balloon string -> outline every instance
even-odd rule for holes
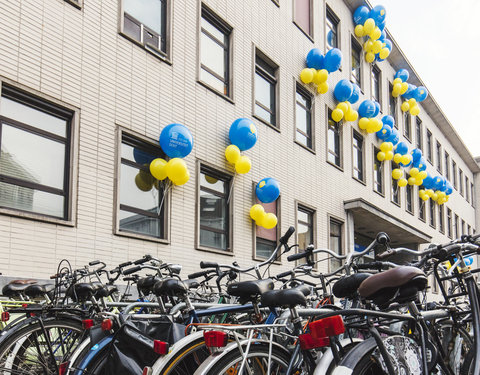
[[[235,179],[237,175],[237,172],[235,172],[234,176],[233,176],[229,192],[227,200],[227,205],[229,204],[231,195],[233,190],[234,182],[235,184]]]
[[[164,201],[168,193],[172,186],[172,184],[170,180],[167,181],[169,182],[162,181],[162,187],[163,193],[162,198],[158,207],[157,211],[157,215],[159,216],[163,206]]]

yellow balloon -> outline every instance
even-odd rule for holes
[[[375,54],[379,53],[382,49],[382,42],[377,40],[376,39],[373,43],[372,53],[373,52]]]
[[[413,177],[409,177],[408,180],[408,184],[410,185],[414,185],[415,183],[415,178]]]
[[[420,171],[416,177],[417,177],[423,180],[424,179],[427,177],[427,172],[425,171]]]
[[[382,48],[380,52],[379,53],[379,57],[384,60],[385,59],[387,59],[390,53],[390,50],[387,48]]]
[[[363,48],[365,52],[372,52],[373,46],[373,41],[370,39],[369,39],[364,43]]]
[[[449,195],[446,195],[445,199],[447,203],[449,200]]]
[[[395,78],[393,81],[393,85],[396,85],[397,83],[401,85],[402,84],[402,80],[399,78]]]
[[[240,153],[240,149],[235,145],[231,144],[233,145],[229,145],[225,150],[225,156],[228,162],[234,164],[237,162],[241,155]]]
[[[363,25],[357,25],[354,30],[356,36],[359,37],[359,38],[364,36],[365,35]]]
[[[147,192],[151,190],[153,186],[153,181],[149,181],[148,177],[147,179],[146,177],[146,173],[142,171],[140,171],[135,177],[135,183],[138,189],[142,191]]]
[[[416,105],[416,99],[412,98],[408,100],[408,105],[409,103],[410,108]]]
[[[418,168],[417,168],[413,167],[415,168],[411,168],[409,174],[411,175],[409,176],[416,177],[419,173],[419,172]]]
[[[431,197],[431,198],[433,201],[437,201],[438,199],[438,194],[434,193],[433,193]]]
[[[337,108],[336,109],[332,111],[332,119],[336,122],[340,122],[342,119],[344,114],[343,111]]]
[[[427,189],[426,192],[426,194],[430,197],[432,197],[434,193],[435,192],[431,189]]]
[[[317,70],[314,77],[314,83],[318,85],[322,83],[327,81],[328,77],[328,71],[325,69],[320,69],[322,70]]]
[[[418,176],[418,174],[415,178],[415,185],[420,186],[422,185],[423,181],[423,179],[420,179]]]
[[[401,178],[403,175],[403,173],[401,169],[397,168],[392,170],[392,178],[397,180]]]
[[[376,124],[375,119],[371,118],[370,118],[366,129],[368,133],[372,133],[375,132]]]
[[[384,154],[386,155],[385,158],[387,160],[392,160],[394,155],[392,151],[388,151]]]
[[[328,92],[329,86],[327,82],[323,82],[317,86],[317,92],[321,94],[324,94]]]
[[[418,105],[416,105],[410,108],[410,114],[414,116],[417,116],[420,112],[420,107],[419,109]]]
[[[405,187],[408,183],[408,181],[404,178],[402,178],[398,180],[398,186],[401,187]]]
[[[363,130],[367,129],[367,128],[369,124],[369,119],[365,117],[361,117],[363,118],[360,118],[359,123],[359,128]]]
[[[404,112],[407,112],[410,108],[410,106],[408,102],[406,101],[404,102],[403,102],[401,106],[401,110]]]
[[[242,155],[235,164],[235,169],[237,173],[241,174],[245,174],[249,172],[251,168],[251,162],[248,156]]]
[[[277,224],[278,220],[275,214],[271,213],[267,213],[261,222],[262,226],[267,229],[271,229],[274,228]]]
[[[188,168],[183,175],[176,178],[172,179],[173,184],[178,186],[183,185],[188,182],[190,178],[190,174],[188,170]]]
[[[407,154],[405,155],[403,155],[402,158],[401,163],[405,165],[408,165],[411,161],[412,158],[411,155]]]
[[[217,178],[207,175],[205,175],[205,179],[208,183],[213,184],[215,184],[218,180]]]
[[[375,132],[377,132],[381,130],[383,126],[383,124],[379,119],[375,119]],[[393,149],[393,144],[392,147]]]
[[[164,180],[167,176],[167,171],[166,164],[167,166],[167,161],[161,158],[158,158],[153,160],[150,164],[149,168],[152,175],[154,177],[158,180]]]
[[[167,175],[170,180],[175,183],[175,181],[180,181],[184,180],[186,175],[188,172],[187,166],[184,160],[179,158],[174,158],[170,160],[169,160],[166,166]]]
[[[337,105],[336,109],[340,109],[343,113],[344,114],[346,114],[348,111],[348,104],[345,102],[341,102]]]
[[[382,142],[380,146],[380,150],[384,152],[387,152],[392,150],[393,148],[393,143],[391,142]]]
[[[308,84],[312,82],[314,78],[314,72],[315,70],[311,71],[313,70],[309,68],[306,68],[302,70],[300,74],[300,78],[303,83]]]
[[[365,55],[365,59],[368,63],[372,63],[374,61],[375,57],[374,53],[370,52],[367,52]]]
[[[408,89],[408,84],[407,82],[403,82],[402,84],[402,88],[400,94],[403,95]]]
[[[393,95],[397,96],[400,95],[401,88],[401,84],[399,83],[397,83],[393,85],[392,94]]]
[[[260,219],[262,219],[265,214],[265,211],[263,206],[259,204],[256,204],[252,206],[250,210],[250,217],[255,221],[260,221]]]
[[[429,196],[428,195],[425,195],[421,196],[421,198],[424,202],[425,201],[429,200]]]
[[[345,121],[349,122],[353,122],[357,120],[358,118],[358,112],[353,110],[349,109],[345,115]]]
[[[381,162],[385,160],[385,152],[381,151],[377,153],[377,159]]]
[[[393,159],[396,164],[402,163],[401,162],[402,155],[399,153],[397,153],[395,154]]]
[[[426,195],[426,191],[424,189],[420,189],[419,192],[419,196],[421,196]]]
[[[381,30],[377,27],[374,28],[374,29],[369,35],[372,40],[377,41],[381,36]]]
[[[370,34],[375,28],[375,23],[374,19],[370,18],[369,18],[365,21],[364,26],[364,30],[365,34]]]

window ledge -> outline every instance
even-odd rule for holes
[[[65,220],[48,216],[46,215],[38,214],[27,212],[20,211],[12,209],[4,208],[0,208],[0,214],[3,215],[15,217],[23,219],[31,220],[36,221],[57,225],[61,225],[69,227],[75,227],[75,222],[72,220]]]
[[[144,50],[155,57],[169,65],[172,65],[172,61],[168,55],[164,55],[160,52],[158,52],[154,49],[145,44],[143,44],[131,37],[124,33],[120,32],[119,34],[126,39]]]
[[[336,165],[336,164],[332,162],[327,159],[327,164],[328,164],[342,172],[344,172],[343,166]]]
[[[401,204],[393,201],[391,199],[391,203],[399,207],[401,207]]]
[[[272,0],[273,3],[278,7],[280,7],[280,3],[279,0]]]
[[[406,212],[412,215],[413,216],[415,216],[413,211],[410,211],[406,209]]]
[[[266,125],[272,129],[278,132],[279,133],[281,133],[280,128],[276,126],[263,119],[255,114],[252,114],[252,117]]]
[[[197,245],[196,250],[207,252],[229,256],[234,256],[234,255],[233,251],[229,250],[223,250],[212,248],[202,246],[198,246]]]
[[[267,258],[256,257],[254,256],[253,255],[252,260],[260,262],[263,262],[267,260]],[[272,264],[277,265],[281,265],[283,264],[281,258],[279,259],[281,260],[277,260],[272,263]]]
[[[308,38],[313,44],[314,42],[314,40],[312,36],[311,36],[304,30],[294,21],[293,20],[293,24]]]
[[[380,196],[384,198],[385,198],[385,194],[374,189],[373,190],[374,192]]]
[[[200,80],[197,80],[197,83],[206,88],[210,91],[214,93],[225,100],[232,104],[235,104],[235,102],[229,97],[215,89],[211,86],[204,82]]]
[[[158,238],[150,236],[131,232],[117,230],[113,233],[118,236],[136,239],[141,240],[164,244],[170,244],[170,241],[167,239]]]
[[[366,182],[357,178],[353,176],[352,177],[353,179],[358,182],[365,186],[366,186]]]
[[[301,147],[315,155],[316,155],[316,153],[314,149],[308,147],[301,143],[296,140],[294,140],[294,144],[295,143]]]
[[[70,4],[79,9],[82,9],[83,5],[83,0],[79,0],[78,2],[74,0],[63,0],[66,2]]]
[[[426,219],[419,217],[417,218],[424,223],[426,223]]]
[[[428,225],[432,228],[435,229],[436,229],[436,226],[431,224]]]

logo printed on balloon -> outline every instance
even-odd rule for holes
[[[256,187],[255,192],[258,199],[263,203],[270,203],[275,201],[279,197],[280,193],[280,189],[278,181],[273,178],[269,177],[261,180]]]
[[[242,151],[248,150],[254,146],[257,141],[257,131],[255,125],[251,119],[245,118],[239,118],[234,121],[230,127],[229,136],[231,143],[238,147]]]
[[[183,158],[187,156],[192,151],[193,147],[193,137],[188,128],[181,124],[175,123],[168,125],[161,131],[159,142],[161,147],[165,154],[171,158]]]

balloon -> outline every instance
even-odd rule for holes
[[[413,164],[417,167],[419,166],[417,165],[420,161],[422,157],[422,152],[420,149],[416,148],[411,151],[411,152]]]
[[[380,30],[382,30],[381,33],[381,35],[379,39],[380,40],[383,42],[386,40],[386,32],[379,27]]]
[[[427,176],[424,178],[423,183],[423,184],[425,188],[430,189],[433,187],[433,179],[427,172]],[[427,191],[428,193],[428,190]]]
[[[382,49],[382,42],[378,40],[376,40],[373,42],[372,51],[374,54],[378,54]]]
[[[399,142],[399,135],[398,131],[394,128],[393,127],[390,137],[389,137],[385,140],[391,142],[395,145]]]
[[[193,137],[192,135],[186,126],[179,124],[174,123],[166,126],[161,132],[159,142],[162,149],[170,158],[183,158],[187,156],[192,151],[193,145]]]
[[[391,134],[392,128],[384,123],[381,130],[376,133],[378,139],[384,140],[388,138]]]
[[[300,74],[300,79],[303,83],[308,84],[312,82],[314,78],[314,74],[317,72],[313,69],[309,68],[306,68],[302,70]]]
[[[345,115],[349,109],[349,107],[347,103],[348,102],[342,102],[338,104],[336,108],[337,109],[341,110],[343,113]]]
[[[215,184],[218,180],[217,178],[207,175],[205,175],[205,179],[208,183],[213,184]]]
[[[275,214],[271,213],[267,213],[263,218],[263,219],[261,222],[262,226],[267,229],[271,229],[275,227],[277,224],[278,220]]]
[[[343,79],[336,84],[334,91],[334,95],[335,99],[341,102],[347,101],[353,93],[353,87],[352,82],[351,84],[349,80]]]
[[[374,101],[375,109],[375,113],[374,111],[373,117],[375,117],[379,114],[381,107],[380,109],[380,104],[378,102]]]
[[[257,198],[263,203],[270,203],[275,201],[279,197],[280,193],[280,187],[278,182],[276,179],[269,177],[270,178],[265,178],[260,181],[257,185],[255,191]]]
[[[188,170],[188,168],[183,175],[179,177],[172,180],[173,184],[178,186],[183,185],[187,182],[188,182],[190,178],[190,174]]]
[[[382,31],[377,27],[375,27],[373,31],[369,34],[370,38],[376,42],[378,42],[380,43],[380,47],[379,52],[383,43],[379,40],[378,40],[381,36]],[[374,44],[375,46],[375,43]]]
[[[342,61],[342,55],[341,51],[337,48],[333,48],[327,52],[324,58],[324,66],[327,71],[331,73],[336,71],[340,68]]]
[[[364,32],[367,34],[369,34],[374,30],[375,26],[375,22],[372,18],[368,18],[364,23]]]
[[[237,162],[241,155],[240,154],[240,149],[235,145],[229,145],[225,150],[225,156],[228,162],[234,164]]]
[[[410,107],[409,103],[406,101],[402,103],[401,108],[402,112],[406,112],[409,111]]]
[[[399,69],[395,74],[394,78],[399,78],[404,82],[408,81],[409,77],[409,72],[405,69]]]
[[[349,99],[348,100],[351,104],[355,104],[359,99],[360,95],[360,91],[361,93],[359,86],[356,84],[354,83],[352,84],[353,88],[353,92]]]
[[[229,132],[229,136],[231,143],[235,145],[242,151],[248,150],[254,146],[257,140],[257,130],[252,120],[245,118],[238,118],[231,124]]]
[[[392,128],[394,126],[395,122],[394,117],[390,115],[385,115],[387,116],[383,116],[381,121],[382,121],[383,124],[386,125],[390,126]]]
[[[395,153],[394,155],[394,159],[393,159],[396,164],[400,164],[402,159],[402,155],[399,153]]]
[[[440,192],[436,191],[435,191],[432,196],[432,198],[431,196],[432,200],[437,201],[439,197],[438,198],[438,193]]]
[[[453,188],[451,184],[447,181],[446,183],[446,187],[445,191],[446,195],[448,195],[452,194],[453,190]]]
[[[367,52],[365,55],[365,59],[367,63],[372,63],[375,59],[375,54],[372,52]]]
[[[408,103],[410,107],[411,108],[415,106],[416,105],[416,101],[415,98],[410,98],[408,101]]]
[[[404,95],[408,89],[409,86],[407,82],[403,82],[401,85],[401,88],[400,95]]]
[[[368,18],[369,16],[370,11],[368,7],[363,5],[361,6],[360,6],[355,10],[353,15],[354,23],[357,25],[361,24],[362,26]]]
[[[367,129],[369,123],[369,119],[365,117],[361,117],[363,118],[360,118],[359,123],[359,128],[363,130]]]
[[[393,144],[390,142],[383,142],[380,146],[380,150],[384,152],[387,152],[393,150]]]
[[[415,185],[415,178],[413,177],[409,177],[407,181],[410,186]]]
[[[340,122],[344,116],[343,111],[337,108],[332,111],[332,116],[331,114],[332,119],[336,122]]]
[[[402,178],[398,180],[398,186],[403,187],[405,187],[408,183],[407,179],[403,178]]]
[[[325,69],[320,69],[322,70],[317,70],[315,75],[313,79],[314,83],[318,85],[327,81],[328,77],[328,71]]]
[[[416,168],[411,168],[411,170],[409,172],[410,176],[415,177],[419,174],[419,170]]]
[[[376,110],[376,107],[374,102],[370,100],[367,99],[362,102],[359,107],[358,112],[360,117],[365,117],[369,118],[373,117]]]
[[[419,171],[416,177],[422,180],[423,181],[427,176],[427,172],[425,171]]]
[[[308,68],[312,68],[317,70],[325,68],[324,67],[324,57],[320,49],[316,48],[312,48],[308,53],[306,57],[306,64]]]
[[[403,175],[403,173],[401,169],[397,168],[392,170],[392,178],[397,180],[401,178]]]
[[[245,174],[249,172],[251,168],[251,162],[248,156],[242,155],[235,164],[235,169],[237,173],[241,174]]]
[[[133,150],[133,155],[135,162],[142,165],[148,164],[152,163],[150,162],[156,158],[156,157],[151,155],[148,153],[142,150],[135,148]]]
[[[385,153],[385,159],[388,160],[392,160],[394,156],[393,152],[391,151],[389,151]]]
[[[387,39],[383,42],[385,43],[385,48],[389,49],[390,53],[392,51],[393,45],[391,41]]]
[[[153,185],[153,181],[150,181],[147,175],[144,171],[140,171],[135,177],[135,183],[138,189],[142,191],[147,192],[151,190]]]
[[[345,115],[345,121],[349,122],[353,122],[357,120],[358,118],[358,112],[353,110],[351,110],[349,109]]]
[[[401,83],[396,83],[393,85],[392,92],[392,96],[397,97],[400,95],[401,89],[402,88]]]
[[[259,204],[256,204],[252,206],[250,210],[250,217],[255,221],[259,221],[264,218],[262,217],[265,215],[265,211],[263,206]]]
[[[151,175],[157,179],[158,180],[164,180],[167,176],[167,171],[166,164],[167,166],[167,161],[161,158],[156,158],[158,159],[155,159],[151,162],[149,167]]]
[[[317,86],[317,92],[321,94],[324,94],[328,92],[329,86],[327,82],[323,82]]]
[[[392,83],[394,87],[396,84],[400,84],[400,85],[402,84],[402,80],[399,78],[395,78]]]
[[[418,167],[420,171],[425,171],[427,166],[426,163],[426,161],[424,157],[422,156],[419,162],[418,161],[417,169]]]
[[[381,5],[376,5],[369,13],[369,17],[373,19],[374,20],[376,24],[382,23],[385,20],[386,16],[386,12],[385,7]]]
[[[420,108],[416,105],[410,108],[410,114],[413,116],[417,116],[420,112]]]
[[[170,180],[175,183],[175,181],[181,181],[186,178],[185,177],[188,172],[187,166],[184,160],[180,158],[174,158],[170,160],[169,160],[165,167],[166,169],[167,175]]]
[[[426,88],[422,86],[418,86],[414,91],[413,96],[416,100],[417,102],[421,102],[427,98],[428,96],[428,92]]]
[[[407,100],[413,97],[413,93],[416,88],[416,86],[411,84],[408,84],[408,87],[406,91],[402,96]]]
[[[405,166],[403,167],[408,167],[411,163],[411,155],[407,154],[405,155],[403,155],[401,161],[400,165]]]
[[[377,153],[377,158],[380,162],[384,161],[386,157],[385,152],[381,151]]]
[[[433,196],[434,192],[432,189],[428,189],[427,188],[426,193],[430,198]]]
[[[354,30],[355,35],[360,38],[361,36],[362,38],[365,34],[363,25],[357,25]]]
[[[396,153],[400,153],[400,154],[404,155],[408,153],[408,145],[404,142],[399,142],[396,147],[395,149]]]
[[[370,39],[369,39],[364,43],[363,48],[365,52],[373,52],[373,41]]]
[[[421,198],[423,201],[427,201],[429,198],[429,196],[428,195],[425,195],[421,196]]]

